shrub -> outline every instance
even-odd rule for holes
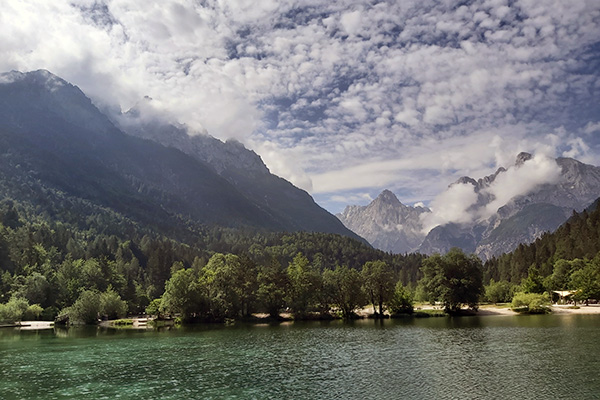
[[[388,304],[391,314],[412,314],[414,310],[413,305],[413,300],[410,292],[404,287],[400,281],[396,285],[395,290],[393,294],[391,299]]]
[[[530,293],[519,292],[514,295],[511,306],[512,310],[517,312],[533,314],[546,313],[550,311],[549,304],[550,304],[550,300],[546,294]]]

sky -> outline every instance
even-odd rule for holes
[[[600,2],[596,0],[381,1],[279,0],[112,0],[86,1],[7,0],[0,9],[0,71],[46,69],[80,87],[101,110],[115,114],[129,110],[148,96],[156,113],[169,122],[186,125],[191,134],[209,134],[223,140],[235,138],[259,154],[271,171],[311,193],[317,202],[331,212],[339,212],[348,204],[366,204],[384,189],[391,189],[404,204],[440,204],[463,197],[448,193],[447,186],[461,176],[483,177],[512,164],[521,150],[545,157],[567,156],[600,166]]]

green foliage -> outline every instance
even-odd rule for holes
[[[549,312],[550,300],[546,294],[532,293],[519,292],[514,295],[511,305],[512,309],[517,312],[534,314],[545,313]]]
[[[145,309],[145,313],[149,315],[158,317],[159,319],[162,316],[160,310],[161,308],[162,298],[156,298],[158,299],[153,299]]]
[[[94,290],[84,290],[76,301],[68,310],[67,314],[71,323],[93,324],[97,323],[101,310],[101,297],[100,293]]]
[[[104,292],[100,296],[100,306],[102,315],[106,316],[110,320],[121,318],[125,316],[127,311],[127,303],[121,299],[121,296],[117,293],[110,287]]]
[[[513,297],[515,290],[515,286],[507,281],[499,281],[497,282],[492,279],[488,285],[484,286],[484,296],[485,300],[491,303],[503,303],[510,302]]]
[[[535,266],[532,265],[529,269],[527,278],[524,279],[521,284],[521,290],[526,293],[536,293],[541,294],[546,291],[542,277]]]
[[[22,320],[29,306],[27,300],[21,297],[12,297],[8,302],[4,304],[0,304],[0,321],[9,322],[17,322]]]
[[[272,261],[260,269],[257,277],[258,281],[257,298],[260,303],[272,318],[277,318],[281,309],[284,307],[286,294],[289,285],[287,274],[276,259],[272,259]]]
[[[414,311],[413,298],[409,290],[403,286],[401,281],[396,284],[394,292],[391,298],[388,303],[388,308],[392,314],[412,314]]]
[[[383,261],[378,260],[376,261],[369,261],[363,266],[362,271],[363,285],[365,292],[373,305],[374,312],[379,315],[383,315],[384,308],[384,304],[387,303],[393,294],[394,290],[394,275],[387,264]],[[378,306],[378,314],[375,309],[376,305]]]
[[[199,285],[195,271],[191,269],[178,269],[166,283],[165,291],[161,299],[154,299],[146,309],[146,312],[151,315],[169,314],[171,315],[180,314],[184,319],[189,317],[194,313],[200,310],[202,302]]]
[[[287,296],[287,303],[296,315],[302,315],[309,311],[311,307],[315,303],[319,296],[318,290],[322,287],[322,278],[319,272],[310,263],[307,257],[299,252],[290,263],[287,270],[287,274],[289,283],[289,288]]]
[[[362,281],[361,275],[357,270],[351,269],[346,266],[338,266],[333,270],[325,270],[323,274],[324,288],[331,297],[332,303],[340,309],[344,318],[351,318],[354,314],[355,309],[364,303],[364,297],[361,289]]]
[[[576,290],[576,292],[573,296],[576,301],[583,301],[587,302],[590,298],[596,299],[600,299],[600,263],[596,262],[587,262],[584,267],[573,272],[570,278],[570,284],[571,288]]]
[[[44,310],[39,304],[33,304],[28,306],[23,315],[23,319],[27,321],[30,321],[39,320]]]
[[[474,255],[467,256],[459,248],[452,248],[449,253],[443,256],[435,254],[423,262],[423,276],[422,284],[430,302],[441,301],[446,312],[458,312],[464,304],[473,309],[477,308],[479,299],[483,292],[481,261]]]

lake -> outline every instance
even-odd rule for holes
[[[108,330],[97,328],[82,328],[65,330],[20,331],[0,328],[0,398],[5,399],[111,399],[115,398],[182,399],[402,399],[483,399],[598,398],[600,394],[600,315],[543,315],[539,316],[501,316],[394,320],[376,321],[371,320],[289,323],[278,325],[249,325],[189,327],[163,331]]]

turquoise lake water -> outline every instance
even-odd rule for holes
[[[0,399],[222,399],[589,399],[600,398],[600,316],[573,315],[500,316],[373,321],[364,320],[347,323],[341,321],[294,323],[267,325],[206,326],[159,331],[110,330],[95,328],[61,329],[33,331],[0,330]]]

